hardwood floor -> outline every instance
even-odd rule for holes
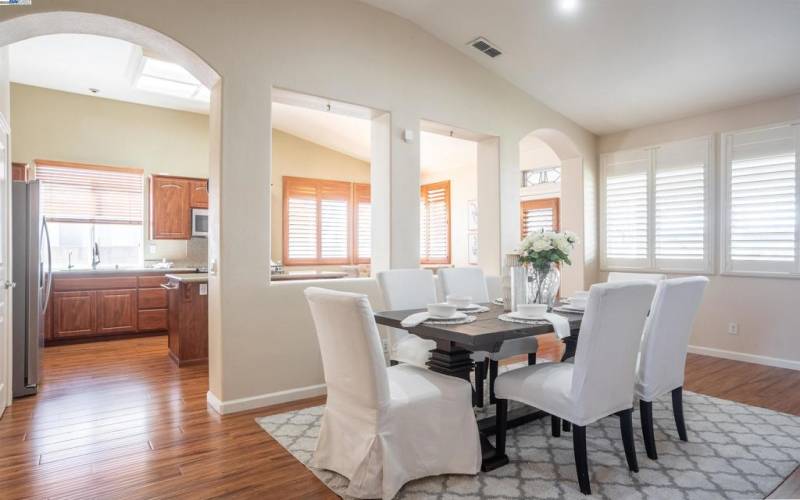
[[[176,367],[167,356],[166,337],[151,337],[46,348],[44,357],[45,383],[37,396],[15,401],[0,422],[0,498],[205,498],[223,496],[242,498],[337,498],[254,422],[255,417],[323,403],[324,397],[222,417],[206,407],[207,375],[205,366]],[[686,389],[711,395],[800,415],[800,372],[690,355],[687,365]],[[553,338],[542,338],[539,357],[551,360],[560,356],[560,344]],[[800,473],[796,472],[776,494],[786,497],[800,497]]]

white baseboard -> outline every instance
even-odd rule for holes
[[[320,396],[326,394],[326,388],[325,384],[320,384],[282,391],[250,397],[224,401],[219,400],[211,391],[207,391],[207,401],[208,405],[219,414],[224,415],[240,412],[253,409],[266,407],[282,403],[314,397]]]
[[[700,346],[694,346],[690,345],[687,352],[732,360],[747,362],[774,367],[790,369],[796,370],[800,370],[800,361],[791,360],[751,354],[706,347]]]

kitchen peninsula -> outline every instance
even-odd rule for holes
[[[161,285],[168,293],[169,322],[168,337],[169,355],[179,366],[207,362],[208,355],[208,275],[204,273],[175,273],[164,276],[167,282]]]

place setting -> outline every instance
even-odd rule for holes
[[[402,320],[401,325],[405,328],[411,328],[421,324],[438,325],[454,325],[465,324],[474,322],[478,318],[472,314],[487,312],[490,308],[472,303],[472,297],[464,295],[447,295],[447,302],[428,304],[425,311],[412,314]]]

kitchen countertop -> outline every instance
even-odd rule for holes
[[[283,273],[275,273],[271,274],[271,281],[286,281],[303,280],[326,279],[337,279],[349,276],[346,272],[332,271],[318,271],[310,270],[308,271],[291,271]]]
[[[51,273],[55,276],[63,276],[79,274],[88,274],[92,275],[107,274],[135,274],[158,273],[198,273],[200,268],[192,267],[176,267],[167,269],[161,268],[141,267],[135,268],[105,268],[93,269],[89,268],[57,269]]]
[[[175,280],[184,283],[207,283],[208,279],[208,273],[191,273],[189,274],[166,274],[166,278],[171,280]]]

